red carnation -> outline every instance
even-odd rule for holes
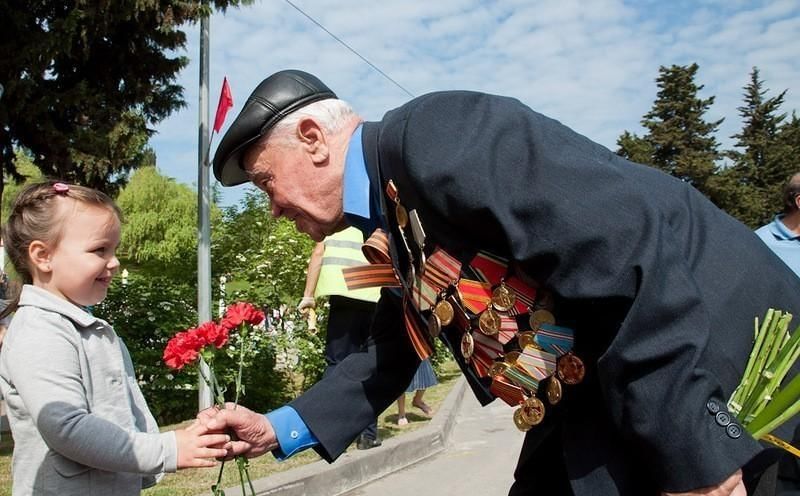
[[[211,321],[202,324],[196,329],[195,334],[198,336],[199,340],[203,342],[203,345],[213,345],[217,348],[220,348],[227,343],[229,335],[228,329]]]
[[[176,369],[180,369],[197,359],[199,350],[202,346],[197,338],[194,334],[193,329],[188,331],[178,333],[168,342],[163,355],[164,362],[170,367]]]
[[[222,320],[220,325],[230,330],[234,329],[244,322],[254,325],[261,323],[264,319],[264,313],[256,309],[252,304],[244,302],[238,302],[229,306]]]

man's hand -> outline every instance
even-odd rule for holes
[[[231,431],[235,434],[230,441],[223,446],[227,451],[226,460],[239,455],[243,455],[249,458],[256,457],[279,447],[274,431],[266,416],[252,411],[244,407],[227,402],[224,409],[213,407],[199,412],[197,416],[198,422],[213,432],[227,432]]]
[[[672,493],[664,492],[661,496],[748,496],[742,478],[742,471],[738,470],[719,485],[706,487],[683,493]]]
[[[311,308],[315,308],[316,304],[316,299],[312,296],[303,296],[297,308],[303,314],[306,310]]]

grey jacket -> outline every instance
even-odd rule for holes
[[[160,433],[139,388],[127,348],[108,323],[91,315],[77,306],[35,286],[25,285],[22,290],[19,307],[10,325],[0,353],[0,390],[6,399],[9,421],[15,443],[12,466],[14,496],[31,495],[87,496],[96,495],[139,495],[142,488],[154,484],[163,472],[176,471],[177,447],[174,432]]]

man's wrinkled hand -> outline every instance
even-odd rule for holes
[[[747,496],[746,489],[742,477],[742,471],[738,470],[724,481],[718,485],[702,488],[687,492],[675,493],[664,492],[661,496]]]
[[[223,445],[227,452],[226,459],[231,459],[242,454],[248,458],[257,457],[278,447],[277,439],[274,431],[266,416],[252,411],[244,407],[227,402],[224,407],[213,407],[199,412],[196,419],[207,428],[209,432],[231,433],[231,440]]]

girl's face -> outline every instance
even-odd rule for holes
[[[34,279],[34,284],[41,286],[53,293],[77,305],[86,306],[97,304],[105,298],[112,277],[119,267],[119,262],[114,253],[120,241],[120,223],[115,213],[104,207],[74,202],[70,202],[64,220],[62,236],[57,245],[50,248],[49,274],[43,274],[39,283]]]

